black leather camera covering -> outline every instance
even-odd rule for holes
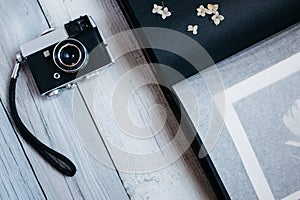
[[[53,55],[54,49],[57,44],[55,44],[39,51],[31,55],[27,56],[26,62],[30,69],[39,90],[40,94],[44,94],[67,83],[77,83],[76,79],[80,78],[98,69],[111,63],[112,61],[100,34],[97,28],[92,28],[72,37],[72,38],[77,40],[81,42],[85,47],[87,51],[88,55],[88,62],[83,68],[78,71],[74,73],[68,73],[63,71],[56,66],[53,59]],[[48,49],[52,56],[45,58],[43,54]],[[53,78],[53,73],[59,73],[61,77],[57,80]]]
[[[221,0],[209,1],[205,0],[201,1],[189,0],[164,0],[163,2],[159,0],[119,0],[130,22],[133,27],[160,27],[172,29],[188,35],[201,44],[211,56],[215,62],[217,62],[279,31],[299,21],[300,19],[300,0]],[[151,60],[170,66],[180,72],[184,77],[188,77],[197,72],[190,64],[183,59],[171,53],[154,49],[151,56]],[[225,20],[221,22],[219,26],[215,26],[212,20],[210,19],[211,15],[203,18],[196,15],[196,8],[203,4],[206,7],[208,3],[219,4],[219,13],[225,17]],[[164,4],[173,14],[164,20],[156,14],[152,14],[152,8],[154,3],[158,5]],[[189,24],[197,24],[199,27],[197,36],[191,33],[186,31]],[[169,74],[164,74],[165,79]],[[204,68],[209,66],[201,66]]]

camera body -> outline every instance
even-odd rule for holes
[[[107,66],[113,63],[112,57],[106,44],[96,25],[90,16],[85,15],[66,24],[62,27],[54,30],[49,30],[41,35],[40,37],[22,45],[21,50],[22,55],[32,74],[41,95],[54,96],[64,89],[69,89],[76,85],[77,82],[85,78],[88,78],[98,73],[97,71],[102,67]]]

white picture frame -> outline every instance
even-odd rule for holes
[[[222,116],[234,144],[239,154],[245,169],[252,184],[258,198],[262,200],[271,200],[275,199],[268,182],[253,149],[246,132],[233,105],[234,103],[247,97],[283,79],[300,71],[300,53],[295,55],[253,76],[227,89],[221,94],[215,95],[213,98],[215,104],[220,111],[224,110],[224,104],[225,106],[225,114]],[[283,198],[283,200],[293,200],[300,199],[300,190]],[[225,104],[219,99],[224,99],[224,95],[225,93]]]

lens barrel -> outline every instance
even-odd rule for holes
[[[87,62],[88,56],[87,50],[86,49],[82,43],[75,39],[73,39],[69,38],[57,44],[54,49],[53,57],[54,61],[58,68],[59,68],[64,71],[69,73],[73,73],[84,67]]]

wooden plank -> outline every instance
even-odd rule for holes
[[[8,105],[7,99],[8,95],[8,88],[9,80],[11,76],[13,65],[14,65],[15,55],[19,50],[20,45],[38,36],[44,30],[48,27],[48,26],[37,3],[33,1],[24,2],[22,1],[9,1],[5,2],[1,2],[0,6],[1,32],[0,31],[1,39],[0,58],[1,74],[0,85],[1,89],[0,92],[0,96],[5,105]],[[27,87],[25,85],[22,89]]]
[[[156,160],[146,160],[149,162],[142,162],[139,160],[130,160],[129,154],[146,153],[156,151],[158,156],[164,157],[164,146],[169,142],[174,130],[177,126],[174,116],[169,119],[169,123],[159,133],[157,131],[164,119],[166,112],[170,113],[162,94],[158,89],[150,86],[142,87],[132,95],[127,106],[127,99],[124,99],[124,108],[118,112],[128,112],[133,122],[143,127],[152,122],[154,123],[151,127],[147,129],[149,138],[139,139],[125,134],[121,127],[117,124],[113,115],[111,103],[115,85],[125,73],[131,71],[132,75],[126,84],[131,85],[133,90],[135,85],[141,85],[147,80],[153,80],[152,73],[148,70],[137,72],[131,69],[146,62],[141,52],[141,50],[122,57],[112,66],[101,71],[101,76],[85,82],[79,83],[79,87],[85,101],[88,106],[103,139],[108,147],[113,160],[116,166],[120,171],[120,175],[129,194],[132,199],[215,199],[214,194],[197,161],[195,156],[190,149],[180,158],[173,162],[168,163],[168,156],[164,159],[168,164],[161,169],[157,168],[151,168],[150,172],[140,172],[141,165],[152,165]],[[68,21],[75,18],[83,14],[91,14],[99,27],[107,38],[123,30],[128,30],[129,28],[116,2],[113,0],[106,1],[86,0],[83,5],[82,1],[76,0],[61,0],[54,2],[52,1],[40,0],[41,5],[49,21],[52,26],[61,26]],[[121,48],[127,48],[127,45],[137,45],[133,37],[124,37],[117,41],[119,43],[110,46],[113,54]],[[86,142],[88,148],[99,161],[99,152],[102,152],[93,145]],[[162,108],[151,110],[149,108],[158,103],[162,104],[165,109],[165,113]],[[121,154],[113,150],[112,146],[117,148],[123,152],[132,152],[130,153]]]
[[[75,162],[78,169],[76,176],[72,178],[64,177],[53,169],[46,163],[22,140],[21,140],[27,155],[40,182],[48,199],[129,199],[115,169],[107,168],[93,157],[86,148],[84,143],[82,143],[80,134],[86,134],[83,132],[79,132],[74,117],[73,101],[72,97],[76,96],[80,112],[83,116],[81,123],[86,131],[96,136],[97,146],[101,151],[103,158],[107,163],[111,162],[108,154],[89,113],[77,90],[66,92],[61,97],[51,100],[47,100],[39,96],[35,85],[28,69],[24,69],[19,77],[17,88],[17,107],[19,108],[20,116],[37,137],[50,146],[66,155]],[[27,1],[15,0],[2,2],[0,6],[0,17],[2,29],[0,33],[1,37],[0,59],[1,61],[0,98],[4,101],[4,105],[8,108],[7,95],[7,87],[13,64],[14,56],[21,44],[39,36],[42,31],[49,28],[37,1]]]
[[[43,192],[27,159],[25,154],[15,133],[8,119],[7,114],[4,109],[1,101],[0,108],[0,117],[1,121],[0,132],[0,186],[1,190],[0,195],[0,199],[22,199],[26,200],[37,199],[45,199]]]

